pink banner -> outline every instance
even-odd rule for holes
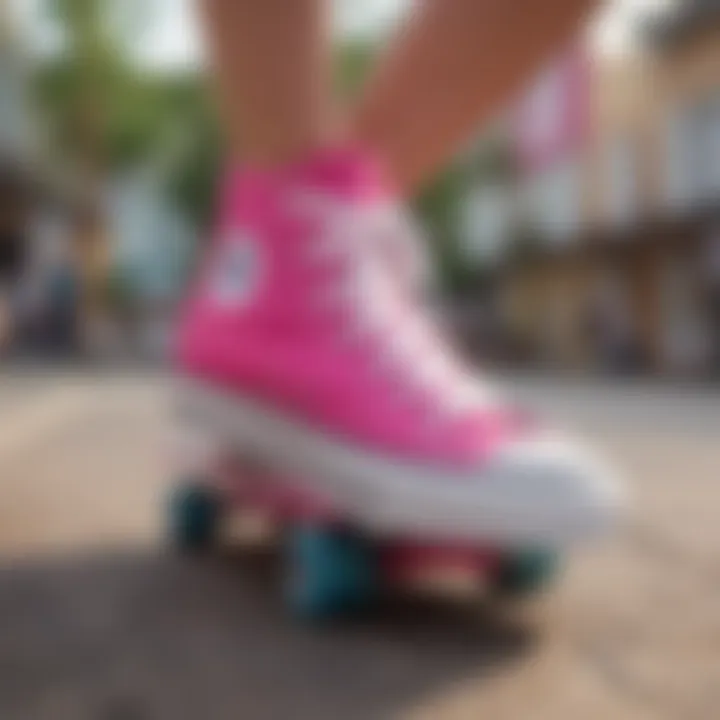
[[[514,131],[517,158],[524,173],[532,173],[575,151],[584,141],[588,130],[591,74],[589,58],[585,49],[575,45],[570,51],[565,53],[544,70],[527,92],[519,101],[515,118]]]

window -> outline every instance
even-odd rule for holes
[[[688,210],[720,197],[720,95],[686,108],[677,110],[670,115],[667,122],[666,135],[667,199],[672,208],[678,210]]]
[[[0,48],[0,150],[9,151],[14,151],[19,148],[23,150],[29,140],[28,110],[26,92],[26,80],[22,66],[10,50]]]
[[[670,207],[675,210],[681,210],[691,206],[694,193],[692,169],[695,165],[693,143],[693,134],[691,126],[691,119],[688,113],[683,111],[675,111],[668,117],[665,130],[666,136],[666,198]]]
[[[537,231],[541,238],[550,244],[566,244],[579,231],[581,218],[581,182],[580,165],[575,159],[569,158],[559,162],[536,174],[528,180],[525,190],[525,199],[527,218],[531,228]]]
[[[509,189],[501,186],[484,186],[476,189],[469,197],[463,208],[462,226],[463,250],[468,258],[479,261],[491,261],[497,259],[509,244],[513,218],[511,193]]]
[[[710,199],[720,199],[720,91],[706,106],[704,133],[706,151],[704,155],[705,163],[704,179],[706,196]]]
[[[605,216],[614,225],[627,225],[635,219],[637,213],[638,195],[636,156],[635,148],[629,138],[625,137],[614,138],[608,145],[603,160],[603,192]]]

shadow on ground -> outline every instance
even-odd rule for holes
[[[523,628],[479,613],[410,602],[395,602],[360,620],[322,628],[303,627],[285,616],[271,581],[271,563],[259,558],[189,559],[160,554],[125,554],[13,566],[0,571],[0,717],[4,720],[102,720],[267,719],[358,720],[392,717],[464,679],[482,682],[529,651],[533,636]]]

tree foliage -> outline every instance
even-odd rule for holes
[[[63,29],[64,50],[44,64],[38,75],[38,92],[55,146],[72,161],[91,162],[108,174],[152,159],[164,165],[168,188],[190,219],[201,229],[207,225],[212,214],[214,190],[221,159],[221,146],[216,119],[201,76],[194,73],[160,75],[141,70],[132,62],[127,43],[128,29],[136,26],[144,11],[136,1],[119,3],[111,0],[45,0],[45,8]],[[465,165],[453,165],[443,173],[413,202],[427,228],[445,280],[452,286],[468,284],[471,275],[457,253],[458,205],[474,172]],[[349,102],[356,96],[367,77],[376,53],[372,42],[354,40],[338,46],[335,59],[336,90]]]
[[[207,220],[218,157],[218,133],[202,80],[194,74],[159,74],[140,69],[133,60],[131,46],[141,26],[147,25],[150,5],[133,0],[44,0],[40,6],[47,19],[54,24],[62,39],[61,50],[41,64],[36,77],[36,95],[45,120],[51,148],[65,167],[85,170],[93,168],[96,178],[104,179],[126,168],[147,163],[160,163],[164,166],[168,187],[192,219],[201,224]]]
[[[40,11],[53,26],[61,40],[61,50],[41,68],[38,79],[38,96],[53,147],[65,161],[100,175],[112,160],[113,140],[118,121],[128,109],[141,106],[137,84],[128,57],[125,35],[140,8],[136,0],[114,3],[109,0],[44,0],[40,5]]]

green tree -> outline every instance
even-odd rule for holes
[[[376,53],[376,48],[373,43],[359,39],[344,42],[338,46],[335,55],[335,86],[338,93],[345,98],[352,98],[358,94],[368,75]]]
[[[437,262],[438,274],[443,285],[448,289],[454,291],[462,291],[472,284],[473,272],[464,261],[459,252],[459,237],[458,228],[460,203],[468,187],[468,174],[466,168],[457,162],[444,171],[425,188],[414,201],[413,205],[430,238],[430,250]]]
[[[61,38],[62,49],[41,71],[38,80],[39,99],[43,109],[54,151],[89,183],[101,183],[112,161],[112,137],[117,131],[117,121],[132,108],[142,107],[123,41],[131,20],[139,9],[138,2],[113,3],[109,0],[44,0],[39,7],[46,21],[51,22]]]

